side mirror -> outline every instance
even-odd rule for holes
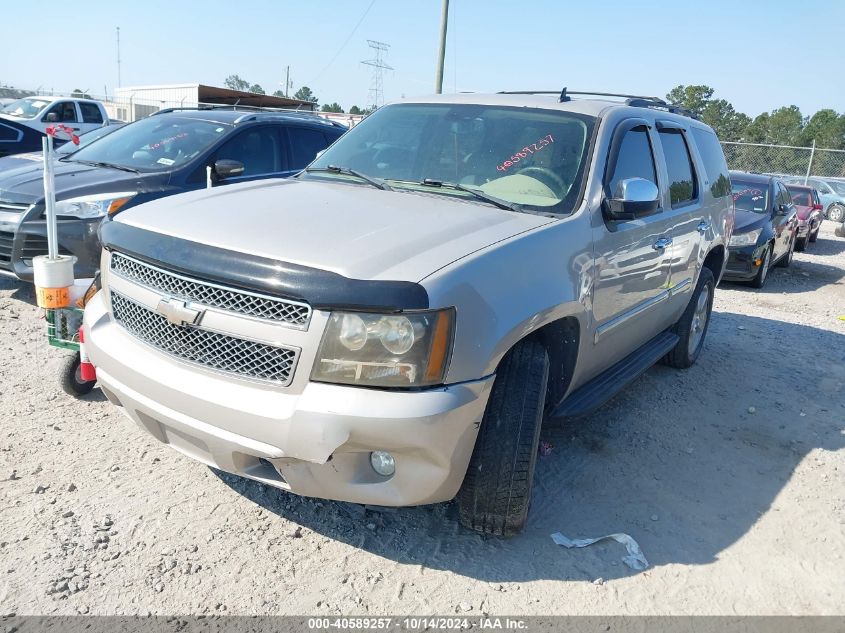
[[[238,161],[230,159],[219,159],[214,164],[214,172],[218,178],[223,179],[242,175],[244,171],[244,164]]]
[[[59,119],[58,114],[54,112],[51,112],[46,115],[45,120],[47,122],[49,122],[54,123],[59,121]]]
[[[782,216],[787,215],[788,211],[788,206],[784,204],[780,204],[776,206],[775,210],[775,214],[779,216]]]
[[[642,178],[635,177],[622,180],[618,184],[613,198],[606,199],[606,211],[612,220],[631,220],[655,213],[659,207],[659,190],[653,182]]]

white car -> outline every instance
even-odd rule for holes
[[[83,133],[109,124],[109,118],[102,103],[96,100],[65,97],[31,96],[16,100],[0,108],[0,117],[18,122],[41,132],[45,132],[47,127],[55,123],[61,123],[71,128],[77,133]]]

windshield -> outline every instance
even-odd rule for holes
[[[747,182],[732,180],[732,195],[736,210],[748,211],[759,213],[766,213],[768,208],[768,188],[765,184]]]
[[[3,107],[0,111],[3,114],[26,119],[33,118],[44,108],[52,102],[39,98],[32,98],[30,97],[16,100]]]
[[[79,135],[79,145],[75,145],[71,142],[67,142],[55,149],[55,153],[59,155],[68,155],[86,146],[95,140],[109,134],[121,126],[103,126]]]
[[[149,172],[170,170],[187,163],[224,136],[232,126],[216,122],[164,115],[150,117],[122,127],[96,142],[75,152],[65,160],[104,163]]]
[[[802,206],[811,206],[814,204],[810,190],[798,187],[786,186],[792,197],[794,204]]]
[[[837,194],[841,195],[845,195],[845,182],[836,181],[832,180],[827,180],[829,181],[825,181]]]
[[[402,188],[478,200],[465,191],[437,185],[458,184],[527,210],[560,213],[571,212],[578,200],[586,163],[585,158],[595,119],[585,115],[540,109],[460,104],[397,104],[381,108],[344,135],[309,167],[323,170],[330,166],[348,169],[385,181],[394,189]],[[348,175],[318,172],[306,177],[339,178],[354,182]]]

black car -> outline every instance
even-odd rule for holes
[[[123,124],[113,124],[104,126],[79,134],[79,145],[69,142],[56,147],[55,152],[57,156],[62,157],[70,154],[98,139],[120,128]],[[33,162],[40,163],[44,158],[40,145],[38,151],[18,153],[0,158],[0,178],[5,178],[10,170],[21,168],[31,168]]]
[[[160,113],[122,127],[92,144],[58,160],[55,167],[59,252],[77,256],[75,271],[77,278],[92,277],[98,268],[100,247],[97,237],[98,226],[104,217],[154,199],[206,187],[210,166],[212,185],[225,184],[257,179],[287,177],[299,172],[319,153],[345,132],[346,128],[315,115],[295,112],[209,109],[180,109]],[[33,164],[32,169],[16,169],[0,176],[0,274],[12,275],[26,281],[32,281],[32,257],[47,253],[42,164]]]
[[[778,177],[731,171],[732,193],[736,212],[734,230],[729,245],[729,258],[723,280],[748,281],[753,287],[762,288],[766,281],[770,267],[775,264],[785,267],[790,265],[794,252],[798,228],[797,212],[791,196],[784,183]]]

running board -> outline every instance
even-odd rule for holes
[[[591,413],[611,399],[673,349],[680,339],[676,334],[666,331],[653,338],[634,352],[571,393],[548,415],[549,419],[583,416]]]

